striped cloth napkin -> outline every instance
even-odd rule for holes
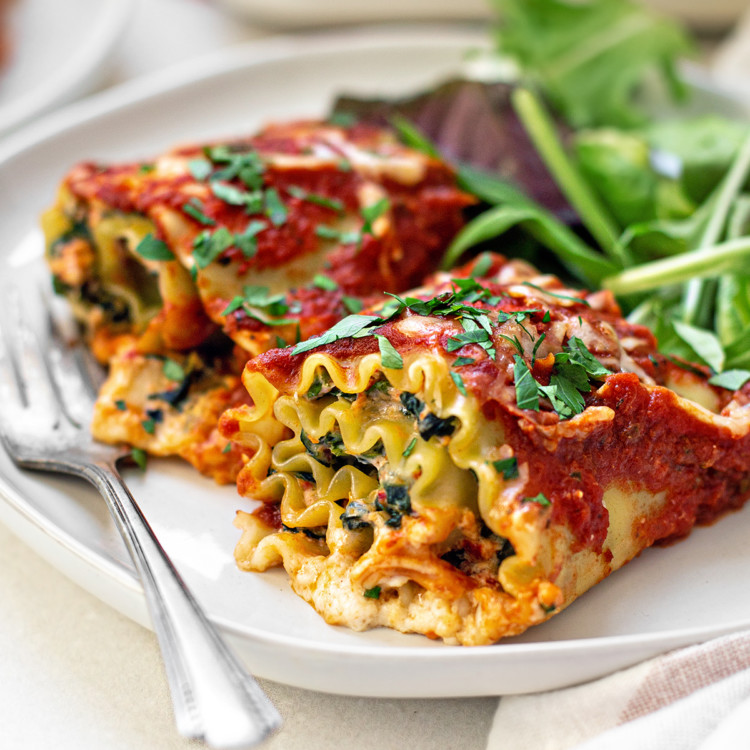
[[[671,652],[598,680],[566,689],[524,696],[508,696],[500,699],[488,741],[488,750],[648,750],[732,750],[750,747],[750,632],[742,632]]]
[[[488,750],[733,750],[750,747],[750,632],[743,632],[667,653],[604,678],[570,688],[524,696],[508,696],[500,699],[488,740]],[[750,100],[750,14],[749,10],[737,25],[732,37],[713,55],[712,70],[714,79],[724,87]]]

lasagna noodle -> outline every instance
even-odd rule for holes
[[[562,610],[583,592],[656,541],[686,534],[692,527],[742,503],[747,497],[750,418],[741,398],[708,386],[705,379],[659,358],[646,330],[625,323],[608,295],[584,295],[521,264],[496,261],[490,278],[482,281],[503,308],[539,310],[524,321],[530,347],[546,334],[536,351],[535,377],[576,333],[612,372],[591,385],[581,412],[563,419],[543,403],[539,411],[518,408],[511,372],[521,334],[513,320],[493,324],[494,359],[474,343],[451,353],[445,345],[462,330],[454,318],[403,313],[377,330],[402,355],[402,368],[385,367],[374,338],[344,339],[295,356],[288,349],[270,352],[249,363],[243,376],[254,405],[233,410],[222,417],[222,432],[246,450],[247,462],[237,482],[241,493],[263,503],[254,513],[238,513],[236,524],[243,531],[235,553],[240,568],[259,571],[281,564],[289,573],[293,588],[331,623],[362,629],[382,625],[469,645],[484,644],[518,633]],[[426,299],[457,288],[440,276],[431,288],[416,291]],[[721,414],[676,394],[676,388],[698,393]],[[475,360],[454,368],[458,354]]]

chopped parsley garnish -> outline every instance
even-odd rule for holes
[[[196,180],[201,181],[205,180],[210,175],[214,168],[209,160],[199,158],[190,160],[187,164],[188,169],[190,173]]]
[[[268,188],[264,194],[264,202],[265,212],[273,225],[277,227],[282,225],[287,221],[288,211],[278,194],[277,190],[273,188]]]
[[[145,451],[139,448],[131,448],[130,456],[134,463],[143,471],[145,471],[147,466],[147,455]]]
[[[114,402],[116,409],[120,411],[125,411],[127,410],[127,406],[125,400],[121,399],[119,399]]]
[[[397,351],[386,337],[375,333],[375,337],[378,342],[379,349],[381,356],[381,361],[383,366],[392,369],[403,369],[403,359],[400,353]]]
[[[404,450],[402,456],[405,458],[409,457],[413,451],[416,445],[417,441],[417,437],[413,437],[412,439]]]
[[[255,256],[257,252],[257,235],[267,228],[267,224],[259,220],[251,220],[243,232],[234,235],[234,243],[241,251],[246,258],[251,258]]]
[[[238,177],[250,190],[259,190],[263,184],[263,175],[265,167],[259,155],[253,151],[237,152],[226,146],[216,146],[204,149],[205,155],[215,164],[225,165],[211,176],[215,180],[228,181]]]
[[[474,279],[452,279],[455,289],[426,300],[410,297],[403,298],[394,294],[388,294],[392,299],[379,310],[380,315],[349,315],[320,336],[312,338],[295,346],[292,354],[299,354],[347,337],[361,337],[375,335],[375,329],[394,319],[406,309],[420,316],[458,317],[464,332],[448,339],[446,346],[447,351],[455,351],[467,344],[477,343],[494,359],[496,353],[492,338],[493,315],[501,323],[512,320],[520,324],[530,316],[542,310],[495,311],[474,307],[472,303],[483,302],[491,306],[498,304],[501,298],[491,293]]]
[[[372,315],[358,315],[354,314],[342,319],[326,332],[321,335],[296,344],[291,353],[295,355],[303,353],[324,345],[332,343],[343,338],[356,336],[364,331],[369,327],[382,325],[385,319]],[[368,330],[364,335],[373,335]]]
[[[470,357],[465,357],[461,356],[456,358],[456,359],[452,364],[453,367],[460,367],[476,363],[475,362],[475,359]]]
[[[539,384],[534,378],[526,362],[520,356],[514,355],[514,379],[517,405],[519,409],[530,409],[535,411],[539,411]]]
[[[318,288],[327,291],[334,291],[338,289],[338,284],[334,280],[329,277],[322,274],[316,274],[313,280],[313,285]]]
[[[545,507],[551,505],[550,500],[541,492],[533,497],[526,497],[522,498],[522,502],[533,502]]]
[[[174,255],[165,242],[156,238],[151,234],[147,234],[139,243],[135,249],[135,253],[147,260],[160,261],[167,261],[174,260]]]
[[[359,244],[361,241],[361,233],[358,231],[342,231],[326,225],[318,225],[315,230],[315,234],[320,238],[334,240],[343,244]]]
[[[205,230],[198,234],[193,243],[193,255],[196,265],[199,269],[204,269],[213,262],[226,250],[234,244],[234,237],[230,231],[224,227],[221,227],[213,232]]]
[[[468,396],[467,391],[465,385],[461,376],[458,372],[450,371],[450,376],[459,391],[463,396]]]
[[[484,277],[490,269],[492,265],[492,256],[488,253],[483,253],[478,258],[471,271],[471,277],[475,278],[478,277]]]
[[[155,432],[156,421],[150,417],[142,421],[141,424],[144,430],[148,433],[153,435]]]
[[[182,210],[204,226],[212,226],[216,224],[215,220],[208,216],[204,212],[204,205],[198,198],[192,198],[182,206]]]
[[[334,211],[339,214],[343,214],[345,210],[343,202],[334,198],[329,198],[325,196],[307,191],[295,185],[292,185],[287,188],[288,193],[293,197]]]
[[[375,586],[365,590],[363,595],[367,598],[374,599],[379,599],[381,592],[381,586]]]
[[[582,394],[592,391],[591,380],[600,380],[611,373],[588,350],[581,339],[574,337],[567,342],[564,351],[556,353],[549,385],[542,385],[533,376],[526,362],[520,356],[515,355],[514,376],[517,404],[519,408],[539,411],[539,397],[547,397],[560,418],[566,419],[582,412],[585,404]]]
[[[271,295],[267,287],[244,285],[242,295],[235,296],[228,306],[221,312],[221,316],[227,316],[241,309],[249,317],[267,325],[287,325],[295,322],[295,320],[283,318],[288,312],[299,312],[298,306],[287,304],[286,297],[283,293]]]
[[[364,222],[362,229],[362,234],[373,234],[373,225],[375,221],[386,213],[390,207],[390,200],[385,196],[373,204],[363,207],[360,212]]]
[[[344,295],[342,298],[342,302],[345,307],[349,313],[355,314],[360,312],[363,308],[363,304],[361,300],[355,297],[348,296]]]
[[[258,190],[249,191],[243,190],[227,183],[212,180],[211,189],[215,196],[226,203],[236,206],[244,206],[247,213],[252,214],[260,213],[263,209],[264,204],[263,199],[263,193]]]
[[[519,476],[517,460],[514,456],[509,458],[497,460],[492,462],[493,466],[498,473],[502,473],[504,479],[507,480],[513,479]]]
[[[165,359],[163,366],[163,373],[168,379],[177,382],[181,382],[186,376],[185,370],[183,368],[179,363],[174,360],[169,359]]]
[[[222,450],[222,454],[226,454],[230,452],[232,447],[232,443],[228,441]]]

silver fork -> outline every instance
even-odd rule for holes
[[[141,580],[152,621],[160,646],[171,693],[178,732],[187,738],[200,739],[214,749],[254,747],[281,725],[281,718],[265,694],[224,643],[175,570],[117,470],[117,463],[128,451],[94,441],[87,429],[94,401],[86,384],[86,354],[80,345],[66,341],[56,316],[52,314],[46,294],[42,294],[42,322],[33,328],[21,311],[20,293],[13,288],[5,294],[6,314],[0,316],[0,438],[12,460],[21,468],[74,475],[92,483],[102,495],[125,542]]]

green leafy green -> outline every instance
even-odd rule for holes
[[[692,50],[685,34],[675,22],[660,17],[640,3],[628,0],[494,0],[500,19],[497,40],[500,53],[513,59],[520,68],[523,78],[541,89],[573,126],[612,125],[630,127],[643,121],[646,116],[637,99],[638,88],[646,78],[657,74],[674,96],[681,97],[685,91],[678,81],[675,69],[677,59]]]
[[[383,367],[394,369],[403,369],[403,359],[400,353],[396,350],[388,339],[384,336],[378,334],[374,334],[378,344],[381,356],[381,360]]]
[[[159,261],[167,261],[174,260],[174,255],[165,242],[156,238],[151,234],[147,234],[139,243],[135,249],[135,253],[148,260]]]

